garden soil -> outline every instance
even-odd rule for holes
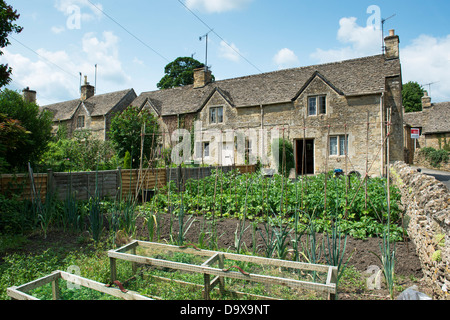
[[[419,258],[416,253],[415,245],[409,239],[396,244],[396,253],[395,274],[400,279],[396,282],[403,290],[413,285],[417,286],[418,290],[429,295],[429,290],[423,285],[423,275]],[[348,265],[352,266],[362,274],[365,279],[355,279],[355,281],[364,284],[373,273],[368,272],[370,266],[381,266],[380,262],[374,253],[379,254],[381,241],[378,237],[361,240],[349,237],[346,246],[345,260],[349,259]],[[45,250],[81,251],[87,248],[86,241],[80,241],[80,235],[67,233],[59,231],[50,231],[45,239],[40,232],[30,236],[24,248],[17,248],[13,251],[27,252],[38,254]],[[367,290],[359,286],[339,287],[339,300],[389,300],[389,293],[383,281],[380,289]],[[217,227],[218,241],[218,250],[234,250],[234,244],[235,234],[239,221],[235,219],[220,219],[215,221]],[[197,217],[192,224],[186,234],[186,244],[192,243],[197,245],[199,236],[205,224],[209,228],[211,220],[204,221],[202,217]],[[169,215],[166,215],[160,225],[161,227],[160,242],[171,242],[169,230],[170,222]],[[253,241],[251,227],[244,234],[242,241],[245,245],[245,249],[249,252],[253,252]],[[142,220],[138,218],[137,239],[148,240],[148,232]],[[264,243],[260,233],[256,231],[257,254],[262,256],[264,252]],[[172,236],[176,240],[179,223],[175,220],[172,225]],[[2,262],[2,256],[10,252],[2,252],[0,256],[0,265]],[[124,244],[132,239],[119,239]],[[259,224],[258,228],[263,232],[264,226]],[[319,233],[318,240],[321,244],[321,237]],[[208,238],[204,242],[208,246]],[[106,251],[112,248],[105,248]],[[319,263],[326,263],[326,260]]]
[[[431,291],[423,285],[423,274],[420,261],[414,243],[407,238],[404,241],[396,243],[395,247],[396,251],[395,272],[398,279],[398,285],[405,289],[415,285],[420,292],[431,295]],[[345,250],[344,261],[348,261],[348,265],[353,267],[364,275],[365,279],[361,279],[365,284],[369,277],[374,275],[373,271],[373,266],[378,267],[381,271],[381,264],[377,255],[380,255],[380,246],[383,241],[379,238],[369,238],[364,240],[348,237]],[[215,219],[218,240],[217,243],[220,250],[235,249],[234,244],[235,234],[239,224],[239,220],[235,219]],[[339,298],[342,300],[381,300],[389,300],[389,293],[383,281],[380,289],[368,290],[354,290],[350,287],[348,292],[341,292]],[[203,219],[203,217],[197,217],[192,224],[186,234],[186,244],[190,243],[194,244],[198,243],[199,236],[203,229],[210,230],[212,221]],[[260,232],[258,230],[265,234],[264,224],[257,225],[256,238],[257,254],[264,255],[264,242]],[[246,251],[253,252],[253,233],[250,226],[243,234],[242,241],[245,245]],[[169,230],[170,222],[169,215],[166,215],[162,224],[160,241],[165,241],[170,242]],[[178,221],[172,220],[172,233],[176,237],[179,229]],[[141,224],[141,228],[137,232],[144,238],[149,236],[145,226]],[[322,244],[322,235],[318,233],[317,242]],[[192,221],[185,221],[185,225],[189,225]],[[206,239],[204,244],[208,245],[208,239]],[[324,260],[319,263],[327,264]],[[342,248],[344,243],[344,239],[342,239]],[[301,241],[306,242],[305,237]]]

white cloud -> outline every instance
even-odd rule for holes
[[[357,19],[353,17],[342,18],[339,23],[340,27],[337,34],[337,40],[346,46],[334,49],[323,49],[319,48],[310,56],[314,59],[321,63],[338,61],[372,55],[381,54],[381,31],[373,25],[369,25],[364,27],[357,25]]]
[[[86,58],[85,63],[81,65],[87,70],[91,70],[93,65],[98,64],[99,73],[101,73],[103,81],[111,82],[115,84],[124,84],[130,81],[130,77],[124,72],[119,56],[119,38],[111,32],[105,32],[102,33],[103,41],[97,38],[94,33],[89,33],[84,36],[82,40],[82,48]],[[106,87],[104,83],[102,87]]]
[[[53,26],[51,29],[51,31],[55,34],[59,34],[65,31],[65,27],[59,26],[60,27],[56,26]]]
[[[450,34],[445,37],[439,38],[426,35],[422,35],[412,41],[411,43],[400,50],[400,56],[402,64],[403,82],[415,81],[422,85],[433,83],[430,94],[434,102],[450,101],[450,91],[447,89],[450,88],[450,73],[447,71],[450,70]],[[428,85],[423,88],[429,90]]]
[[[37,91],[38,102],[42,105],[72,99],[79,98],[79,72],[89,76],[88,81],[94,84],[95,64],[98,64],[98,93],[108,92],[130,88],[131,79],[124,70],[119,55],[119,39],[111,32],[104,32],[101,38],[92,33],[85,34],[82,40],[81,51],[50,51],[43,49],[36,50],[40,57],[29,58],[19,54],[14,54],[5,49],[4,55],[0,56],[0,63],[8,63],[13,69],[12,79],[15,86],[28,87]]]
[[[221,41],[219,49],[219,56],[227,60],[233,61],[234,62],[238,62],[240,59],[240,52],[239,50],[233,42],[229,46],[225,41]]]
[[[185,5],[190,9],[198,9],[205,12],[210,13],[220,13],[228,11],[243,9],[247,5],[253,0],[186,0]]]
[[[298,58],[293,51],[287,48],[283,48],[285,49],[281,49],[274,57],[273,60],[280,70],[281,69],[293,67],[297,67],[299,64],[299,60]]]

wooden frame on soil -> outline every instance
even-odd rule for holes
[[[60,291],[58,283],[60,279],[62,279],[71,283],[81,286],[125,300],[153,300],[153,299],[140,295],[134,292],[128,291],[124,292],[119,289],[107,286],[107,285],[69,273],[61,271],[54,271],[49,275],[20,286],[16,286],[7,288],[7,293],[10,298],[14,300],[41,300],[27,293],[32,290],[43,286],[52,282],[52,292],[53,300],[60,300]]]
[[[307,289],[327,294],[328,299],[332,300],[336,299],[337,289],[337,267],[324,265],[306,263],[229,253],[198,249],[192,246],[178,246],[135,240],[120,248],[107,252],[110,259],[111,273],[111,283],[117,280],[116,259],[132,262],[133,271],[137,272],[137,264],[141,264],[195,273],[200,273],[204,275],[203,295],[204,299],[209,300],[211,292],[217,284],[222,295],[225,291],[225,278],[239,279],[254,282],[287,286],[293,288]],[[238,267],[232,267],[226,270],[224,268],[224,260],[243,262],[248,262],[280,268],[289,268],[301,271],[308,271],[325,273],[327,276],[326,283],[319,283],[265,275],[253,273],[248,273]],[[164,253],[172,252],[180,252],[197,256],[202,256],[208,259],[199,265],[176,262],[142,256],[136,254],[137,247],[154,250]],[[239,271],[232,271],[229,269],[236,269]],[[216,276],[212,280],[210,276]],[[217,263],[217,267],[212,266]]]

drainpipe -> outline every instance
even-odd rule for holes
[[[264,127],[263,120],[264,122],[264,112],[262,104],[260,105],[261,119],[261,129],[265,128]]]
[[[384,141],[384,122],[385,118],[384,109],[384,94],[385,96],[384,90],[381,95],[380,102],[380,109],[381,129],[381,154],[381,174],[382,178],[384,176],[385,166],[384,160],[385,154],[383,145]]]

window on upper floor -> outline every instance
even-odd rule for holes
[[[77,128],[84,128],[85,126],[85,116],[78,116],[77,121]]]
[[[348,136],[342,135],[338,135],[340,136],[330,136],[330,146],[329,144],[330,149],[329,152],[330,156],[344,156],[349,153],[348,152]]]
[[[319,96],[312,96],[308,98],[308,116],[315,116],[321,114],[326,114],[327,112],[327,102],[326,97],[325,95],[321,95]]]
[[[223,115],[223,107],[211,107],[210,110],[210,123],[213,124],[223,123],[224,118]]]

